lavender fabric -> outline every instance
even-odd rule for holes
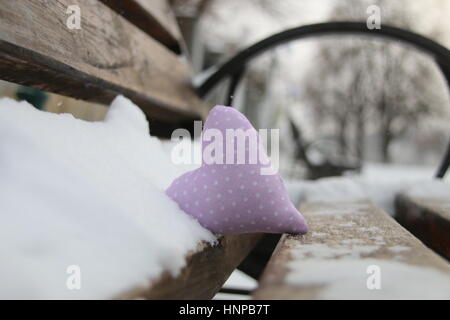
[[[188,172],[176,179],[166,191],[167,195],[177,202],[182,210],[196,219],[204,227],[214,233],[223,234],[254,233],[260,232],[269,233],[281,233],[302,234],[307,232],[307,226],[305,220],[290,201],[281,177],[278,173],[271,175],[261,175],[260,168],[271,164],[264,151],[264,155],[269,163],[260,163],[248,164],[249,148],[258,148],[259,144],[246,146],[246,164],[226,164],[226,142],[223,143],[223,159],[222,164],[215,163],[211,164],[205,163],[204,149],[212,142],[205,139],[205,132],[209,129],[218,129],[226,137],[226,129],[249,129],[257,135],[256,131],[245,116],[233,108],[217,106],[211,110],[205,123],[202,138],[203,160],[202,166],[198,169]],[[235,143],[235,151],[239,144]]]

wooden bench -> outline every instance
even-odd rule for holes
[[[286,235],[282,237],[261,279],[259,288],[253,293],[255,299],[386,299],[427,298],[450,299],[450,264],[426,247],[417,239],[383,211],[370,202],[348,202],[346,203],[307,203],[302,206],[301,210],[309,224],[311,232],[303,236]],[[367,284],[372,272],[380,272],[380,291]]]
[[[209,107],[204,105],[192,86],[190,67],[182,53],[184,45],[174,18],[164,0],[130,0],[126,1],[102,0],[29,0],[25,1],[2,1],[0,8],[0,79],[88,101],[109,104],[116,95],[123,94],[135,102],[151,119],[151,134],[168,137],[174,128],[191,126],[193,120],[204,118]],[[258,299],[286,298],[284,299],[367,297],[387,297],[380,292],[366,288],[367,268],[379,265],[382,277],[386,274],[391,281],[383,284],[394,288],[389,297],[404,297],[398,294],[408,294],[408,284],[402,274],[422,276],[432,283],[437,282],[435,295],[442,298],[442,287],[449,288],[449,264],[429,249],[385,213],[368,202],[354,203],[308,203],[301,208],[309,223],[311,232],[305,236],[283,235],[266,269],[254,297]],[[145,286],[111,294],[114,299],[207,299],[213,297],[231,273],[263,236],[259,234],[220,236],[216,247],[203,243],[186,257],[187,265],[175,279],[167,273]],[[413,214],[423,216],[419,233],[428,228],[426,235],[418,235],[443,255],[448,257],[448,212],[432,204],[399,197],[398,204],[400,221],[414,230],[416,221],[408,218]],[[66,25],[68,15],[66,11],[69,5],[80,5],[81,13],[81,30],[70,30]],[[203,95],[219,77],[216,73],[198,91]],[[339,275],[339,269],[356,266],[357,277],[345,272]],[[236,73],[241,67],[240,62],[235,64],[231,62],[223,66]],[[358,26],[351,24],[343,27],[351,31]],[[447,68],[442,59],[437,59],[441,66]],[[446,221],[435,231],[442,218]],[[356,287],[357,291],[343,290]],[[286,41],[283,36],[276,41]],[[321,33],[323,26],[316,26]],[[324,26],[333,29],[336,25]]]
[[[165,0],[144,1],[140,0],[117,1],[103,0],[29,0],[25,1],[1,1],[0,12],[0,79],[92,102],[108,104],[121,93],[135,102],[151,120],[151,134],[169,137],[174,128],[191,126],[193,120],[204,118],[208,109],[202,102],[191,85],[191,70],[186,58],[182,56],[183,44],[178,26]],[[159,279],[142,288],[132,288],[126,293],[111,293],[111,297],[122,298],[207,299],[213,297],[231,273],[249,252],[262,235],[256,234],[220,237],[215,247],[203,243],[186,257],[187,265],[176,279],[164,273]],[[81,30],[70,30],[66,24],[68,17],[67,8],[71,5],[78,5],[81,10]]]

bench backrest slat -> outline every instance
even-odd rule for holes
[[[29,0],[27,1],[1,1],[0,12],[0,75],[2,79],[81,99],[108,104],[118,94],[124,94],[138,104],[151,117],[158,120],[174,122],[199,118],[201,103],[190,84],[190,69],[186,62],[155,40],[99,1],[87,0],[60,0],[56,1],[42,0]],[[67,27],[68,14],[66,9],[71,5],[79,5],[81,9],[81,30],[72,30]]]
[[[176,19],[171,9],[166,0],[154,0],[150,1],[146,0],[130,0],[126,1],[108,0],[99,0],[121,15],[129,21],[174,52],[178,54],[182,52],[181,47],[183,42],[181,32],[176,21]]]

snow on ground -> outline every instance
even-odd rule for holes
[[[15,298],[46,299],[50,298],[75,299],[107,298],[157,277],[164,269],[176,274],[185,263],[184,255],[201,241],[215,241],[214,236],[180,210],[174,202],[165,195],[164,190],[183,170],[173,165],[159,140],[148,136],[148,124],[142,112],[126,98],[119,97],[113,102],[104,122],[87,122],[75,119],[69,114],[56,115],[37,110],[25,102],[19,103],[9,99],[0,99],[0,298]],[[81,290],[69,290],[66,285],[69,275],[66,270],[73,265],[79,266],[81,273]]]
[[[432,198],[450,199],[450,184],[448,179],[441,181],[432,179],[435,168],[391,165],[368,164],[360,175],[326,178],[315,181],[308,181],[296,180],[287,182],[287,188],[293,203],[300,203],[306,201],[316,201],[321,202],[371,200],[376,204],[392,215],[394,214],[394,201],[395,195],[401,192],[412,195],[419,195]]]

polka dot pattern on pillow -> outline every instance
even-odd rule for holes
[[[270,167],[270,160],[265,153],[264,148],[259,148],[259,135],[244,115],[231,107],[217,106],[211,110],[205,124],[202,137],[202,146],[203,162],[200,168],[186,173],[175,180],[166,191],[167,195],[177,202],[182,210],[196,219],[204,227],[217,234],[231,234],[264,232],[265,233],[283,233],[302,234],[307,232],[307,226],[305,220],[292,203],[289,198],[281,177],[278,173],[270,175],[263,175],[261,169]],[[257,143],[241,145],[234,138],[234,157],[227,158],[227,143],[226,138],[228,129],[240,129],[255,135]],[[219,148],[222,154],[215,152],[211,152],[216,162],[205,161],[207,147],[215,140],[206,138],[210,128],[214,134],[221,133],[223,138],[223,148]],[[241,150],[245,157],[244,163],[238,161],[238,151],[245,147],[245,151]],[[251,152],[261,155],[257,162],[251,162]]]

